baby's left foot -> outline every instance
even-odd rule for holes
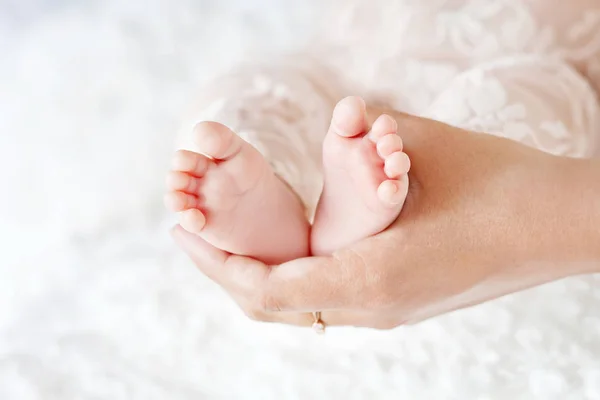
[[[408,178],[407,173],[410,167],[410,159],[402,151],[403,143],[397,132],[397,122],[387,114],[379,117],[368,132],[364,100],[356,97],[350,97],[341,101],[335,108],[330,129],[323,143],[323,161],[324,187],[316,213],[311,235],[311,250],[314,255],[326,255],[352,243],[383,231],[398,217],[408,193]]]

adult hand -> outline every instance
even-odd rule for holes
[[[400,217],[386,231],[338,251],[330,257],[310,257],[270,267],[252,259],[224,253],[176,226],[172,235],[202,272],[226,289],[252,319],[309,326],[313,323],[312,311],[322,311],[322,319],[328,325],[344,325],[391,328],[489,300],[502,295],[570,275],[599,271],[600,254],[600,167],[597,161],[558,158],[501,138],[466,131],[433,121],[398,114],[399,131],[412,162],[409,195]]]

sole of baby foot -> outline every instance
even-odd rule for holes
[[[183,228],[198,235],[215,247],[233,254],[249,256],[270,264],[276,264],[308,255],[310,229],[301,200],[288,185],[278,178],[269,164],[257,150],[223,125],[215,122],[201,122],[193,129],[194,151],[179,150],[173,159],[173,169],[167,177],[168,192],[165,197],[167,209],[180,213],[180,223]]]
[[[360,240],[376,234],[386,229],[398,216],[402,208],[408,192],[408,172],[410,168],[410,160],[403,150],[403,143],[398,133],[396,120],[387,115],[381,115],[373,124],[369,132],[364,101],[357,97],[348,97],[339,102],[334,111],[331,126],[323,143],[323,157],[324,187],[317,209],[311,235],[311,252],[315,255],[326,255]]]

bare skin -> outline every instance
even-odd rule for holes
[[[389,226],[399,215],[408,192],[408,171],[410,167],[410,160],[402,150],[403,144],[398,132],[396,120],[384,113],[375,120],[370,131],[364,101],[357,97],[349,97],[339,102],[334,111],[331,126],[324,140],[323,155],[324,186],[317,209],[311,235],[311,249],[313,255],[328,255],[341,248],[380,232]]]
[[[167,177],[168,192],[165,198],[166,207],[180,214],[181,226],[222,250],[236,254],[250,256],[267,263],[278,263],[309,255],[309,226],[302,203],[290,188],[276,176],[268,163],[258,151],[223,125],[215,122],[203,122],[196,126],[192,134],[198,152],[181,150],[175,154],[172,170]]]
[[[323,146],[326,182],[309,243],[310,227],[300,200],[290,187],[276,176],[268,162],[257,150],[223,125],[215,122],[203,122],[198,124],[192,133],[197,152],[183,150],[176,153],[167,181],[168,192],[165,201],[168,209],[180,213],[180,226],[219,249],[233,254],[249,256],[269,264],[275,264],[310,255],[309,245],[319,254],[330,254],[336,249],[382,231],[396,219],[405,200],[408,188],[407,172],[410,166],[408,156],[402,152],[402,141],[397,134],[396,121],[388,115],[381,115],[373,124],[372,129],[368,129],[364,102],[355,96],[341,101],[336,108],[330,129]]]
[[[177,243],[186,251],[202,272],[226,289],[250,317],[258,320],[309,326],[313,323],[311,311],[323,311],[322,318],[329,325],[363,326],[384,329],[418,321],[571,275],[600,272],[600,161],[558,158],[505,139],[469,132],[432,121],[398,114],[397,122],[404,141],[404,147],[412,162],[409,194],[400,218],[385,231],[335,252],[332,256],[304,258],[275,266],[270,266],[248,258],[227,254],[177,226],[172,233]]]

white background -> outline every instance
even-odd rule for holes
[[[318,1],[251,0],[201,1],[0,0],[0,399],[277,399],[600,399],[600,277],[570,279],[407,328],[385,333],[338,328],[319,338],[310,331],[249,322],[219,289],[202,277],[173,245],[167,232],[174,220],[162,208],[163,182],[183,107],[202,82],[241,59],[293,49],[305,43],[319,16]]]

